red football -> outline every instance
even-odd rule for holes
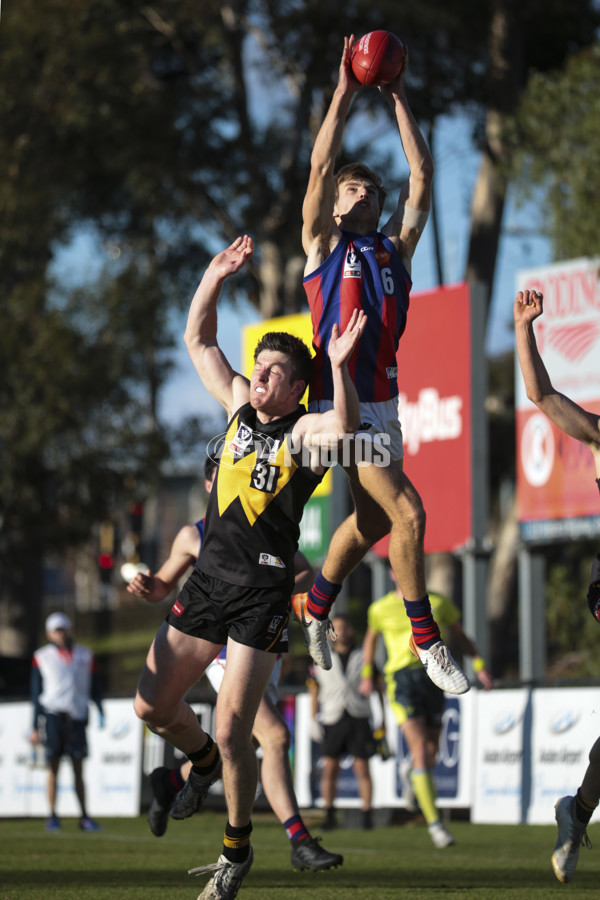
[[[401,40],[392,33],[384,30],[376,30],[364,35],[354,44],[351,54],[351,62],[353,73],[362,84],[376,86],[389,83],[395,79],[401,71],[405,55],[405,48]]]

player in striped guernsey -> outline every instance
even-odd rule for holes
[[[398,418],[398,391],[396,354],[406,323],[411,285],[411,260],[428,217],[433,167],[431,156],[408,104],[404,84],[408,55],[396,81],[378,88],[393,110],[410,175],[401,189],[394,213],[379,231],[378,224],[386,196],[380,177],[362,163],[349,164],[334,174],[335,161],[342,142],[344,126],[354,93],[362,87],[352,72],[350,59],[354,38],[345,38],[337,86],[312,152],[309,181],[303,205],[303,245],[307,258],[303,280],[312,316],[315,374],[310,384],[309,408],[322,412],[331,406],[331,376],[326,354],[333,326],[343,327],[355,310],[362,309],[368,318],[365,333],[348,364],[361,402],[361,431],[354,458],[344,462],[355,504],[355,512],[337,529],[322,568],[308,594],[293,597],[293,612],[304,628],[310,653],[318,664],[329,669],[332,659],[325,635],[330,627],[328,615],[344,580],[377,541],[390,532],[389,557],[412,627],[411,648],[438,687],[453,693],[464,693],[471,685],[446,648],[432,614],[425,583],[424,546],[425,514],[419,494],[403,470],[402,432]]]

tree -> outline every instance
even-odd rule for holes
[[[512,137],[514,148],[514,160],[511,172],[524,199],[530,198],[536,189],[541,197],[547,233],[552,240],[555,259],[567,259],[582,256],[597,256],[600,250],[600,100],[596,87],[600,78],[600,44],[595,44],[573,56],[563,71],[536,75],[531,79],[515,116]]]

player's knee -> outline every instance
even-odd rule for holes
[[[215,735],[215,739],[220,751],[222,757],[229,759],[237,758],[242,750],[246,748],[249,743],[251,744],[251,734],[239,718],[234,716],[217,724]]]
[[[271,728],[262,738],[260,742],[263,752],[271,752],[279,754],[289,752],[291,741],[291,737],[290,732],[284,722],[279,722]]]
[[[151,731],[155,728],[165,724],[165,717],[157,707],[147,701],[138,693],[134,700],[134,711],[137,717],[143,721]]]
[[[415,498],[408,502],[403,502],[395,511],[392,527],[400,530],[412,543],[421,543],[424,539],[426,523],[426,513],[420,498]]]

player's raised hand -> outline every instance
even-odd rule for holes
[[[238,272],[253,255],[254,247],[254,243],[251,237],[245,235],[239,237],[228,247],[214,257],[210,264],[210,268],[217,274],[223,277],[227,277]]]
[[[526,290],[524,291],[519,291],[516,297],[514,305],[514,318],[515,324],[529,324],[543,314],[543,293],[532,290]]]
[[[355,309],[344,332],[340,336],[340,330],[337,324],[333,324],[328,350],[329,356],[332,366],[340,367],[347,361],[357,344],[365,329],[367,318],[364,311]]]
[[[394,102],[394,96],[404,96],[405,90],[405,77],[409,60],[408,46],[404,44],[404,57],[401,70],[394,80],[386,84],[379,85],[378,89],[392,107]]]
[[[344,47],[341,60],[338,79],[338,88],[345,93],[353,93],[359,90],[362,86],[352,71],[351,58],[352,50],[355,40],[353,35],[344,38]]]

